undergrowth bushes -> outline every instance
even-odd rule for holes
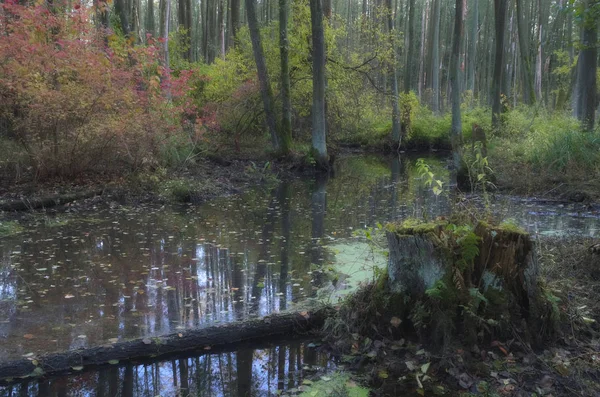
[[[194,117],[194,108],[186,96],[190,73],[182,73],[176,78],[171,78],[168,71],[159,64],[160,50],[158,43],[151,42],[148,46],[132,46],[129,41],[115,33],[98,29],[89,23],[90,10],[81,7],[66,15],[51,13],[45,5],[27,7],[5,2],[0,13],[0,26],[5,39],[0,41],[0,136],[11,149],[0,165],[2,172],[16,177],[25,170],[33,178],[69,177],[89,172],[118,173],[153,166],[160,161],[160,150],[167,138],[183,133],[182,122],[185,118]]]
[[[513,188],[519,191],[538,191],[542,189],[557,189],[558,193],[569,195],[578,193],[597,198],[600,186],[597,181],[600,176],[600,135],[596,132],[589,133],[581,132],[578,122],[567,114],[547,112],[543,110],[536,112],[532,109],[520,108],[507,113],[505,133],[490,142],[490,165],[496,172],[503,186]]]

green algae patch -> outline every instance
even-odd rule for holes
[[[338,396],[351,397],[368,397],[370,390],[359,385],[351,379],[349,374],[344,372],[339,371],[322,376],[318,381],[305,380],[303,386],[303,392],[298,396],[303,397]]]
[[[361,284],[365,284],[374,280],[377,274],[382,272],[387,266],[387,257],[385,253],[375,249],[366,242],[360,241],[342,243],[328,246],[328,248],[334,255],[333,263],[329,265],[327,270],[331,279],[331,285],[322,289],[319,294],[324,300],[336,301],[340,298],[344,297],[353,292],[357,291]]]

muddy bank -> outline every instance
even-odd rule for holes
[[[101,203],[135,204],[148,203],[183,202],[201,203],[217,197],[239,193],[254,185],[275,181],[292,173],[293,164],[263,160],[256,161],[212,158],[203,160],[185,169],[171,170],[160,169],[149,172],[142,172],[116,178],[95,175],[88,178],[83,177],[67,182],[59,180],[37,183],[31,182],[15,184],[5,184],[0,187],[0,210],[5,212],[51,209],[60,211],[60,207],[68,206],[83,209]]]

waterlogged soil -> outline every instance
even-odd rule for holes
[[[147,204],[134,206],[102,201],[72,208],[58,214],[23,214],[16,218],[11,214],[11,226],[0,240],[0,361],[46,353],[174,332],[183,329],[239,320],[291,309],[311,299],[335,301],[373,276],[373,267],[385,265],[385,255],[365,242],[364,231],[389,221],[414,217],[432,219],[450,214],[453,197],[447,192],[437,195],[422,183],[415,166],[416,158],[386,158],[379,156],[351,156],[340,158],[332,175],[297,178],[265,187],[255,187],[240,195],[218,198],[200,205]],[[501,219],[510,220],[536,235],[578,235],[592,237],[600,235],[600,216],[596,210],[576,204],[551,203],[508,196],[492,197],[490,207]],[[436,178],[442,180],[447,190],[449,176],[446,159],[430,157],[427,161]],[[152,369],[135,369],[147,380],[150,373],[174,377],[171,362]],[[134,366],[112,371],[110,378],[126,372],[131,376]],[[225,376],[225,367],[237,365],[220,362],[217,376]],[[6,225],[7,216],[0,219]]]

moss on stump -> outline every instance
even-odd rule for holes
[[[386,287],[395,302],[393,306],[398,313],[419,335],[431,342],[447,345],[455,339],[474,344],[479,339],[499,338],[510,335],[516,328],[531,342],[536,343],[553,328],[550,323],[552,306],[544,296],[538,282],[538,265],[532,241],[528,234],[512,225],[492,226],[482,222],[475,226],[450,224],[445,222],[422,224],[408,222],[387,226],[387,237],[390,251]]]

